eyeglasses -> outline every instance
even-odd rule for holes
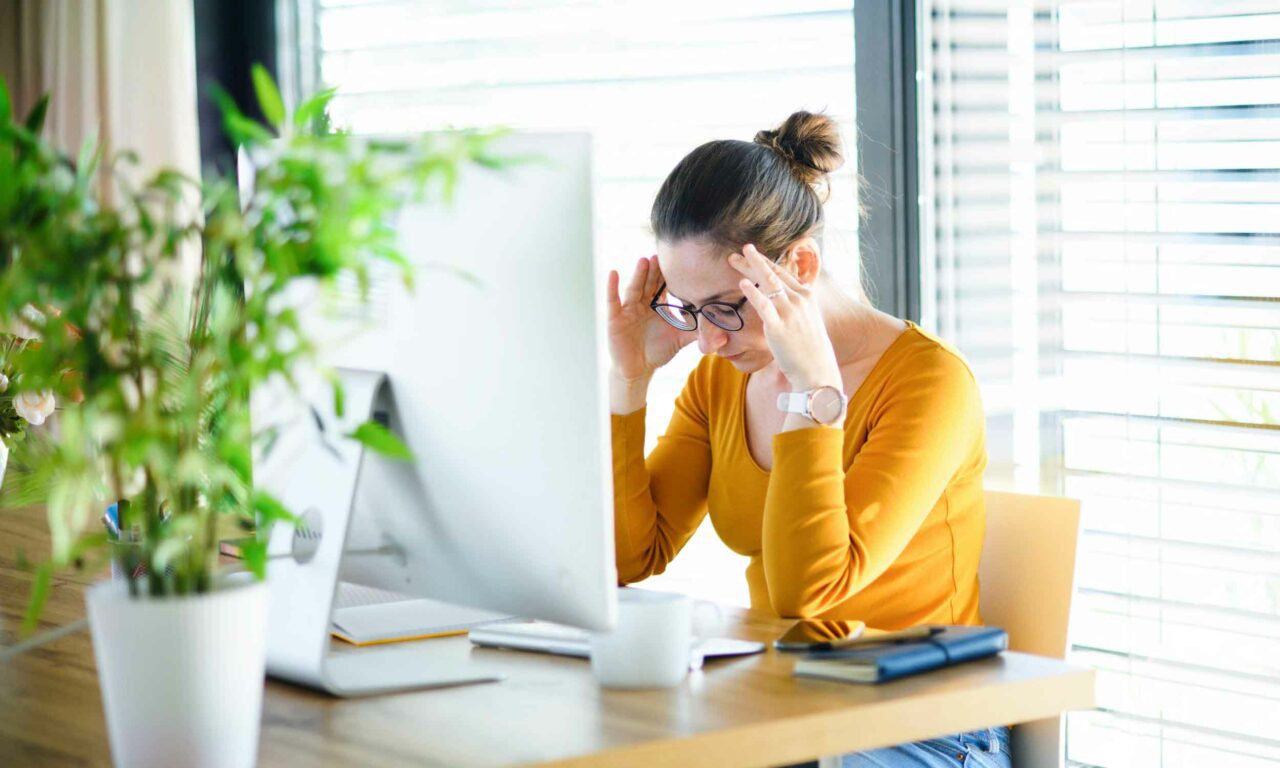
[[[726,331],[732,332],[740,330],[745,326],[740,311],[747,302],[746,296],[734,304],[723,302],[709,302],[698,308],[685,304],[678,305],[659,302],[666,289],[665,281],[651,300],[650,307],[669,324],[682,331],[694,331],[697,326],[697,316],[701,314],[714,325]]]

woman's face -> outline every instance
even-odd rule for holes
[[[728,251],[701,240],[693,239],[672,243],[658,241],[657,253],[663,278],[667,285],[667,302],[700,308],[705,304],[713,301],[736,305],[745,298],[737,283],[743,276],[727,263]],[[774,360],[764,335],[762,321],[748,302],[738,310],[744,322],[743,328],[732,332],[723,330],[699,314],[696,332],[699,349],[703,354],[714,354],[729,360],[737,368],[746,373],[758,371]]]

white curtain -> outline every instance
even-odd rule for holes
[[[10,86],[16,115],[23,116],[45,92],[51,95],[44,131],[45,137],[74,157],[86,139],[97,136],[105,160],[126,149],[136,152],[139,163],[119,166],[119,173],[135,185],[162,168],[177,170],[196,180],[200,175],[194,28],[192,0],[0,0],[0,74]],[[192,286],[198,270],[199,248],[193,242],[181,248],[173,278]],[[105,173],[99,175],[100,199],[109,205],[115,196],[110,177]],[[194,189],[188,197],[187,216],[201,215]]]
[[[15,114],[22,115],[46,92],[52,94],[44,135],[73,156],[87,137],[96,135],[103,145],[105,158],[125,149],[137,151],[140,161],[138,172],[145,176],[164,166],[199,177],[194,31],[191,0],[0,0],[0,72],[13,94]]]

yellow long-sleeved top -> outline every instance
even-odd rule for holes
[[[957,352],[912,324],[891,344],[852,397],[843,429],[817,427],[780,433],[773,437],[773,471],[762,470],[748,451],[744,421],[747,376],[719,357],[703,357],[678,398],[670,425],[646,460],[644,453],[644,410],[611,418],[617,561],[620,583],[631,583],[662,572],[709,512],[717,533],[733,551],[751,557],[746,573],[752,606],[786,617],[822,617],[864,621],[871,627],[894,629],[925,623],[980,624],[977,572],[985,521],[982,476],[986,463],[984,414],[974,376]]]

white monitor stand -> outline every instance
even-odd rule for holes
[[[345,416],[336,415],[331,398],[314,392],[302,399],[284,398],[280,401],[293,403],[292,413],[271,420],[279,431],[274,448],[255,470],[261,486],[301,518],[301,525],[275,524],[268,547],[269,619],[266,668],[269,675],[342,697],[494,681],[502,679],[469,658],[469,644],[420,642],[390,649],[361,649],[333,652],[330,630],[338,582],[345,563],[353,558],[404,559],[392,546],[354,547],[348,544],[360,483],[378,482],[380,499],[414,503],[422,494],[412,465],[387,459],[343,436],[376,414],[395,423],[394,402],[384,373],[343,369],[339,373],[346,392]]]

